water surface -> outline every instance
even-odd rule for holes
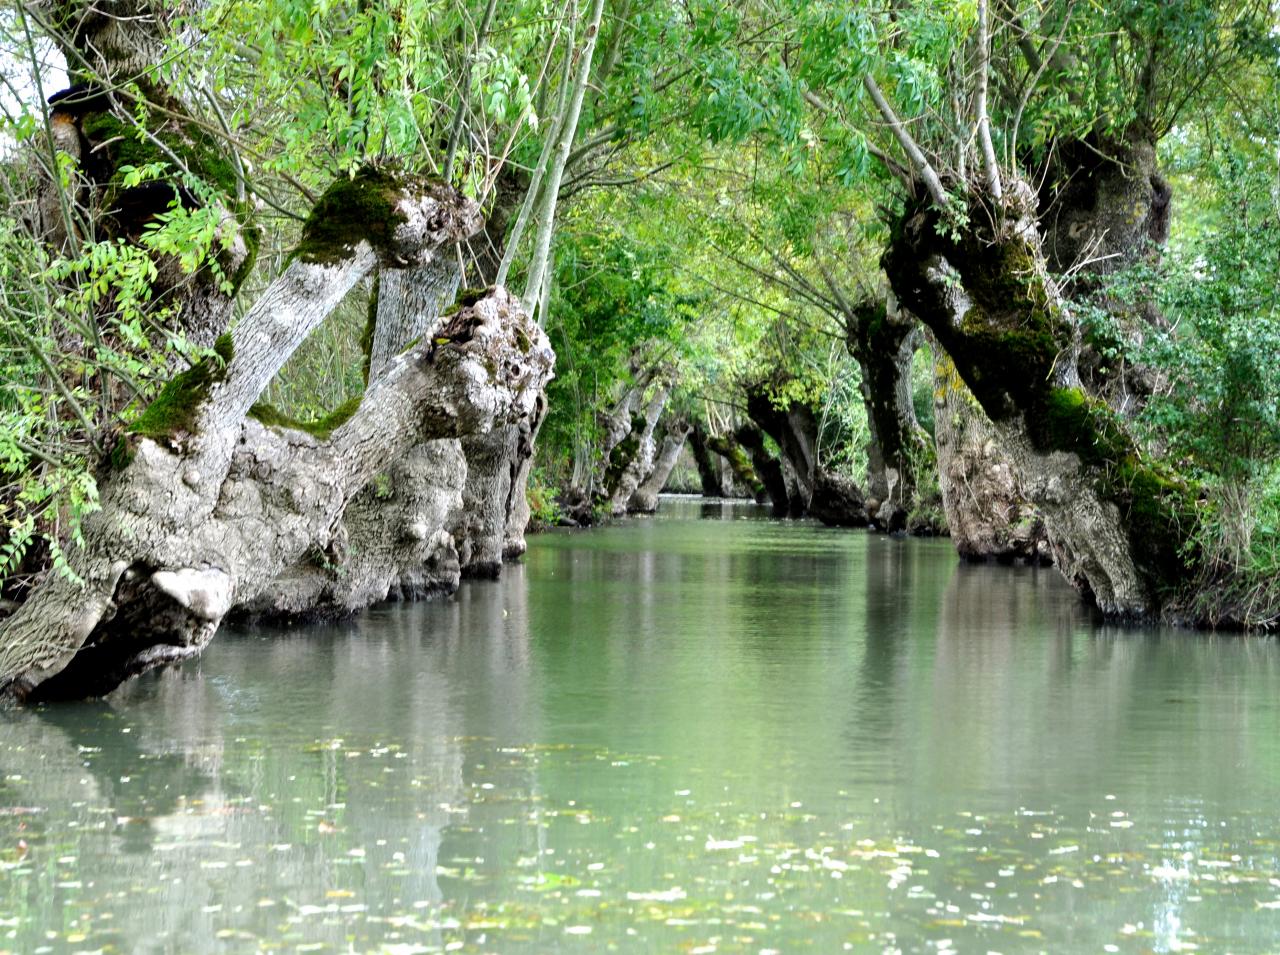
[[[224,631],[200,661],[137,681],[106,702],[0,714],[0,951],[22,952],[752,952],[1267,952],[1280,950],[1280,660],[1275,641],[1099,627],[1053,571],[958,566],[949,543],[892,539],[766,519],[752,507],[665,501],[662,515],[598,531],[543,535],[499,583],[469,583],[450,601],[381,607],[341,626]]]

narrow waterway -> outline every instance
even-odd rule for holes
[[[379,608],[343,625],[223,632],[200,661],[137,681],[107,702],[0,714],[0,951],[37,952],[753,952],[1267,952],[1280,950],[1280,647],[1272,640],[1099,627],[1053,571],[959,566],[949,543],[894,539],[767,519],[753,507],[667,500],[659,517],[586,533],[543,534],[499,583],[469,583],[450,601]]]

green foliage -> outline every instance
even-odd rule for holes
[[[688,354],[690,324],[697,319],[699,299],[685,291],[672,270],[672,263],[664,250],[608,230],[601,232],[571,232],[563,235],[556,250],[556,290],[548,330],[557,358],[556,377],[547,389],[550,412],[542,430],[542,443],[593,458],[599,437],[597,413],[606,409],[639,372],[665,363],[673,367]],[[546,463],[547,472],[563,479],[568,460]]]
[[[535,468],[530,474],[526,490],[530,511],[531,528],[538,530],[556,526],[563,517],[563,513],[556,499],[556,488],[548,482],[542,469]]]

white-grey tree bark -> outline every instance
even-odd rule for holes
[[[635,490],[628,504],[628,510],[633,513],[652,513],[657,510],[658,496],[666,485],[682,451],[692,428],[683,418],[671,420],[666,428],[660,448],[653,462],[650,472]]]
[[[0,629],[0,694],[21,700],[100,695],[134,674],[200,652],[234,604],[252,601],[282,570],[311,549],[326,550],[347,504],[383,467],[423,440],[475,434],[529,415],[554,361],[545,336],[506,292],[499,289],[456,313],[436,334],[396,357],[368,389],[357,412],[325,441],[288,429],[269,428],[246,416],[250,406],[292,352],[350,288],[378,264],[400,267],[424,265],[443,247],[474,231],[478,209],[454,191],[383,178],[357,181],[354,188],[377,188],[395,225],[377,249],[349,222],[348,240],[320,248],[315,241],[325,223],[309,223],[299,255],[236,326],[226,366],[206,365],[198,376],[176,379],[151,408],[146,435],[131,439],[131,460],[101,481],[101,510],[84,520],[85,547],[70,560],[78,579],[53,574]],[[173,419],[169,433],[158,431],[158,411],[176,409],[183,401],[194,407]]]

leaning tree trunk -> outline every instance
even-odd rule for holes
[[[928,478],[921,472],[934,466],[933,448],[927,432],[920,426],[915,411],[912,392],[912,366],[920,332],[913,316],[889,302],[855,308],[846,323],[846,344],[861,371],[861,389],[869,430],[867,481],[868,509],[880,528],[897,529],[904,526]]]
[[[767,495],[766,488],[755,471],[751,459],[732,434],[709,436],[706,440],[707,449],[721,458],[728,468],[733,480],[733,488],[759,502]],[[729,493],[720,496],[734,496]]]
[[[252,600],[276,575],[311,549],[325,550],[349,501],[386,464],[423,440],[478,433],[528,413],[554,361],[545,336],[502,289],[456,313],[436,335],[406,351],[369,387],[355,413],[324,441],[299,431],[272,429],[247,416],[251,406],[291,353],[356,283],[381,262],[391,267],[425,263],[439,248],[473,231],[476,207],[449,188],[367,169],[353,180],[336,182],[313,209],[295,259],[218,346],[219,360],[210,359],[174,379],[134,423],[114,458],[121,469],[101,481],[101,510],[84,520],[85,546],[70,559],[77,577],[51,575],[0,629],[0,692],[11,698],[30,700],[91,696],[107,692],[130,676],[200,652],[234,603]]]
[[[628,505],[628,510],[633,513],[653,513],[657,510],[658,496],[665,487],[684,447],[687,437],[693,428],[682,418],[675,418],[667,424],[661,446],[653,462],[652,469],[632,495]]]
[[[452,531],[459,521],[466,467],[458,439],[442,439],[419,444],[383,470],[351,499],[324,552],[309,552],[248,603],[237,604],[236,611],[249,616],[275,618],[343,617],[384,599],[413,599],[456,590],[460,579],[459,559]],[[452,245],[421,266],[380,268],[375,281],[366,340],[368,380],[380,378],[406,348],[433,337],[445,308],[455,299],[460,273]]]
[[[604,499],[609,512],[613,517],[625,514],[632,495],[644,478],[652,469],[656,451],[654,432],[670,394],[671,384],[658,382],[641,412],[633,414],[630,431],[625,438],[614,446],[606,460],[604,479]]]
[[[734,436],[739,446],[748,453],[754,471],[764,489],[766,498],[771,503],[774,517],[786,517],[790,508],[787,486],[781,463],[769,452],[764,443],[764,436],[760,429],[748,423],[744,423],[735,430]],[[756,499],[761,504],[760,496]]]
[[[929,327],[953,361],[957,371],[992,422],[1030,500],[1044,517],[1059,568],[1111,616],[1148,617],[1159,612],[1166,596],[1181,583],[1186,572],[1179,553],[1192,527],[1194,502],[1186,486],[1150,462],[1110,407],[1081,390],[1076,361],[1079,348],[1078,325],[1047,269],[1035,214],[1035,196],[1029,186],[1014,180],[1004,199],[989,206],[973,198],[964,225],[942,221],[942,212],[928,205],[909,208],[898,222],[882,263],[899,300]]]
[[[505,560],[516,560],[528,550],[525,535],[529,527],[532,515],[528,497],[528,483],[533,467],[537,437],[549,411],[549,407],[545,394],[539,396],[533,415],[517,423],[515,448],[516,460],[506,518],[503,556]]]
[[[188,363],[175,341],[208,348],[228,326],[238,287],[252,270],[258,238],[233,155],[197,121],[195,113],[160,81],[153,67],[163,61],[169,29],[167,6],[147,0],[121,0],[109,5],[70,0],[36,0],[24,9],[53,28],[74,85],[47,97],[48,133],[29,137],[0,160],[14,173],[13,188],[26,191],[13,210],[23,216],[23,229],[55,258],[101,260],[96,253],[111,244],[148,257],[155,271],[148,281],[146,312],[134,330],[123,331],[113,295],[104,295],[85,323],[64,318],[48,323],[56,354],[48,355],[45,341],[28,341],[50,373],[29,383],[33,388],[82,389],[94,398],[67,421],[68,444],[97,445],[137,397],[136,387],[99,360],[113,352],[123,362],[140,351],[135,335],[146,335],[153,354],[167,355],[171,372]],[[187,211],[208,209],[218,223],[205,263],[191,272],[176,256],[147,251],[140,241],[176,203]],[[50,569],[50,548],[39,545],[27,548],[15,573],[0,582],[6,595],[21,596]],[[81,298],[87,275],[75,268],[51,288],[49,298]],[[0,512],[23,508],[18,498],[20,483],[0,487]],[[130,169],[163,162],[163,171],[140,183],[131,182]],[[66,529],[50,522],[41,529],[65,548],[71,545]],[[47,466],[37,459],[29,466],[34,470]]]
[[[800,517],[807,513],[824,523],[836,526],[864,527],[869,523],[864,497],[855,482],[821,466],[817,460],[818,428],[816,416],[811,408],[794,400],[785,409],[778,407],[763,386],[747,388],[747,410],[751,420],[773,439],[781,451],[784,474],[788,482],[788,496],[791,517]]]
[[[938,348],[934,349],[935,436],[939,485],[949,533],[959,556],[972,563],[992,560],[1004,563],[1019,560],[1036,563],[1050,563],[1051,555],[1042,520],[1021,494],[1013,467],[1002,450],[1000,435],[957,374],[953,362]]]
[[[701,423],[695,423],[689,439],[691,450],[698,473],[703,497],[727,497],[721,474],[721,468],[709,446],[709,436]]]

